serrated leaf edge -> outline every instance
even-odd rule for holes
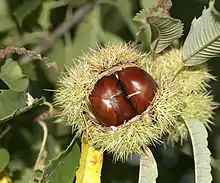
[[[156,29],[158,33],[158,37],[153,41],[151,45],[151,49],[157,53],[158,53],[162,51],[172,43],[172,41],[173,41],[179,38],[183,35],[183,24],[180,20],[172,18],[173,17],[167,16],[152,16],[147,18],[147,22]],[[169,20],[174,22],[174,24],[180,23],[179,24],[180,26],[178,30],[176,30],[176,34],[177,34],[179,35],[169,41],[169,43],[168,43],[160,49],[158,51],[157,49],[158,45],[161,39],[161,31],[159,27],[153,24],[153,22],[150,22],[151,17],[161,19],[167,20],[168,18]],[[160,20],[162,21],[164,20]],[[166,38],[167,40],[167,37]]]
[[[202,14],[198,19],[196,18],[193,19],[189,33],[187,37],[183,46],[183,61],[185,66],[191,66],[203,63],[207,61],[208,60],[213,57],[214,57],[213,55],[210,57],[210,56],[202,61],[196,64],[194,63],[186,62],[188,61],[194,57],[194,56],[198,54],[202,51],[209,48],[208,47],[213,43],[220,38],[220,31],[219,29],[219,34],[215,35],[215,37],[214,37],[210,40],[204,44],[203,44],[198,48],[191,53],[188,57],[184,58],[185,50],[187,49],[186,46],[188,39],[189,41],[189,36],[192,36],[191,30],[192,31],[195,25],[195,23],[197,23],[202,20],[203,17],[204,19],[205,14],[209,12],[213,18],[213,20],[217,20],[216,18],[211,11],[212,11],[210,6],[208,9],[205,8],[202,13]],[[196,36],[195,34],[193,37]]]

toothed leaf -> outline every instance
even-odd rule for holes
[[[210,183],[212,182],[211,167],[210,162],[211,164],[211,160],[210,156],[211,154],[207,146],[208,146],[208,142],[207,140],[208,134],[203,124],[198,120],[194,120],[196,119],[192,120],[189,120],[186,124],[191,138],[192,144],[195,168],[195,183]]]
[[[139,178],[139,179],[138,183],[156,183],[156,179],[158,175],[157,165],[156,160],[155,160],[153,155],[150,149],[146,149],[146,154],[141,156],[140,161]]]
[[[162,51],[167,47],[175,40],[181,37],[183,32],[183,25],[180,20],[174,19],[168,16],[163,17],[161,16],[151,16],[153,17],[148,17],[148,21],[151,26],[156,29],[157,37],[152,43],[151,45],[151,49],[158,53]]]
[[[180,20],[174,19],[168,16],[162,16],[162,10],[160,7],[158,10],[150,13],[146,11],[143,10],[134,17],[134,20],[141,23],[142,24],[150,24],[152,28],[152,30],[156,30],[152,32],[152,37],[156,38],[153,38],[153,42],[151,44],[151,48],[154,52],[158,53],[165,49],[168,46],[175,40],[181,37],[183,32],[183,25]]]
[[[210,9],[211,8],[207,9],[204,9],[201,17],[197,18],[199,19],[193,19],[190,31],[185,41],[183,48],[183,54],[184,64],[187,66],[192,66],[197,65],[203,63],[212,58],[220,55],[220,21],[217,17],[213,15]]]
[[[139,11],[134,17],[133,20],[141,23],[146,23],[146,19],[149,15],[149,13],[143,9],[141,11],[140,9],[140,13]]]

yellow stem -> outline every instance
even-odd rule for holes
[[[76,173],[76,183],[101,183],[101,172],[103,161],[103,151],[94,148],[91,143],[87,136],[84,134],[82,137],[82,145],[80,162],[80,166]]]

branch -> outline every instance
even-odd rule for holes
[[[55,41],[60,38],[63,34],[67,32],[74,26],[82,19],[83,19],[86,14],[92,9],[94,5],[93,3],[90,3],[83,6],[77,10],[76,11],[71,18],[67,18],[59,27],[54,30],[50,37],[47,37],[45,38],[35,47],[33,49],[34,52],[41,53],[45,51],[52,46]],[[23,57],[20,62],[22,64],[24,64],[30,61],[30,58],[28,57]]]
[[[42,55],[34,51],[31,51],[21,47],[8,47],[4,49],[1,49],[0,52],[0,63],[3,62],[6,57],[15,53],[19,55],[24,55],[30,59],[33,60],[39,60],[43,62],[46,66],[48,68],[53,68],[57,71],[59,72],[60,70],[58,68],[56,63],[54,62],[50,62],[48,58],[40,56]]]

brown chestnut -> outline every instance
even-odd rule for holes
[[[127,94],[130,101],[131,101],[132,105],[137,112],[139,114],[143,113],[149,106],[153,99],[154,98],[157,87],[157,83],[155,81],[148,73],[143,70],[142,70],[137,67],[128,67],[118,72],[119,79],[123,87]]]
[[[107,126],[117,126],[123,124],[125,121],[130,119],[136,115],[136,114],[129,103],[125,95],[122,91],[118,81],[115,75],[110,75],[112,76],[106,76],[99,80],[95,86],[93,91],[89,98],[91,105],[92,110],[94,114],[98,119],[102,123]]]
[[[128,67],[118,72],[118,81],[114,74],[109,76],[105,76],[97,82],[89,98],[91,105],[92,111],[96,117],[103,125],[108,126],[117,126],[122,124],[128,120],[134,117],[135,115],[143,113],[149,106],[153,99],[157,88],[157,84],[154,80],[148,73],[141,69],[137,67]]]

